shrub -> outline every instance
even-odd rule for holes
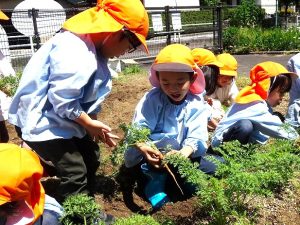
[[[261,21],[263,20],[265,12],[264,11],[261,7],[257,6],[255,1],[253,0],[242,0],[240,5],[234,10],[231,13],[230,20],[229,18],[229,23],[231,26],[242,27],[254,27],[260,25],[261,25]]]
[[[252,28],[244,28],[230,27],[224,30],[223,41],[223,46],[226,51],[237,54],[241,53],[245,53],[261,51],[272,51],[295,50],[299,49],[300,45],[300,31],[295,28],[291,28],[287,30],[283,30],[279,28],[272,29]]]

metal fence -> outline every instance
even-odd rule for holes
[[[167,6],[162,8],[146,8],[150,19],[150,27],[147,42],[150,54],[147,55],[141,51],[136,51],[130,54],[126,54],[121,57],[125,59],[131,58],[139,60],[148,59],[156,56],[159,51],[165,46],[172,43],[180,43],[188,45],[192,48],[199,47],[205,47],[220,51],[222,47],[221,7],[212,8],[210,7],[171,7]],[[22,10],[3,10],[11,19],[8,21],[0,21],[0,49],[12,64],[16,71],[21,71],[27,63],[34,52],[44,43],[58,32],[65,20],[87,8],[73,8],[61,11],[41,10],[36,9]],[[199,13],[204,10],[211,20],[205,22],[194,20],[192,24],[185,20],[184,15],[186,12],[195,14]]]

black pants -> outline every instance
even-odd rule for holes
[[[99,158],[100,158],[99,148],[98,144],[94,142],[90,136],[88,134],[82,138],[74,137],[70,139],[57,139],[37,142],[25,141],[43,160],[52,162],[56,171],[55,175],[61,179],[60,184],[55,193],[51,195],[58,201],[62,203],[67,196],[71,194],[84,193],[91,195],[94,193],[95,179],[96,171],[100,164]],[[16,127],[17,132],[21,137],[20,128]],[[48,174],[47,167],[44,167],[46,173]],[[49,171],[51,174],[53,171]]]

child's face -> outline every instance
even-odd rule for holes
[[[118,57],[124,54],[129,50],[132,48],[132,47],[128,39],[126,38],[122,38],[122,31],[118,31],[118,32],[111,33],[103,42],[101,46],[100,47],[100,51],[103,56],[107,58],[111,58]]]
[[[274,107],[280,104],[281,103],[284,96],[284,93],[280,92],[278,88],[276,89],[275,89],[271,92],[269,94],[267,100],[268,104],[272,107]]]
[[[219,75],[217,80],[217,84],[219,87],[223,87],[227,86],[231,84],[233,80],[233,76],[221,75]]]
[[[184,72],[176,72],[162,71],[164,72],[159,72],[159,81],[161,88],[166,95],[172,100],[176,103],[182,101],[185,97],[189,89],[192,82],[188,73]]]

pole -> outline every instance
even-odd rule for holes
[[[276,5],[275,18],[275,27],[279,26],[278,25],[278,0],[276,0]]]

